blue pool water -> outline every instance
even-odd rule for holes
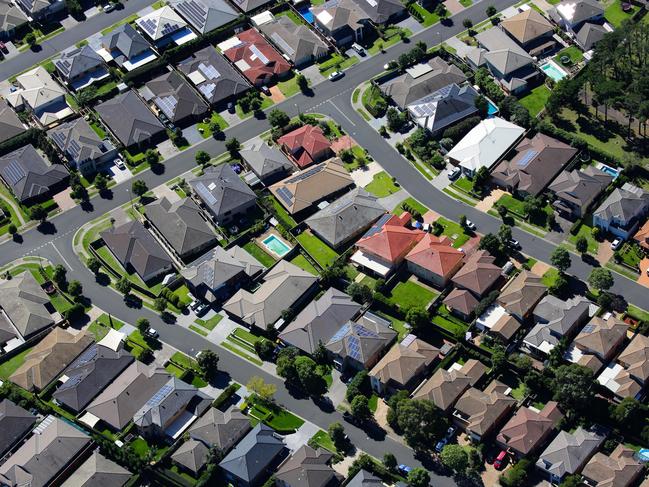
[[[603,172],[611,176],[615,179],[619,176],[619,171],[611,167],[604,164],[600,164],[598,168]]]
[[[555,65],[554,63],[549,62],[541,66],[541,69],[545,74],[556,82],[560,81],[567,76],[567,73]]]
[[[291,249],[281,240],[275,235],[271,235],[266,237],[262,242],[265,247],[273,253],[281,257],[287,254]]]
[[[307,6],[297,11],[300,13],[300,14],[308,23],[313,24],[314,20],[313,15]]]
[[[490,117],[498,113],[499,111],[498,107],[490,100],[489,99],[487,100],[488,104],[488,117]]]

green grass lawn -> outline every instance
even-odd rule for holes
[[[452,183],[452,187],[453,186],[461,191],[469,194],[473,191],[474,187],[474,182],[470,179],[465,176],[462,176]]]
[[[358,58],[354,56],[348,58],[344,58],[341,54],[335,53],[323,60],[318,63],[320,73],[326,77],[333,72],[338,70],[342,71],[350,67],[359,62]]]
[[[566,56],[570,58],[572,64],[576,64],[584,60],[583,53],[578,47],[574,46],[570,46],[560,51],[554,58],[554,61],[561,66],[563,66],[561,61],[561,57]]]
[[[219,314],[216,314],[211,318],[207,320],[197,319],[195,321],[196,324],[211,331],[212,330],[214,329],[223,318],[223,316]]]
[[[639,320],[645,321],[649,321],[649,312],[631,304],[629,304],[626,311],[628,315]]]
[[[433,316],[432,322],[456,336],[462,334],[468,330],[469,325],[450,313],[446,306],[443,304],[438,307]]]
[[[217,112],[213,112],[210,117],[210,121],[218,123],[221,130],[224,130],[230,126],[225,119]],[[197,129],[203,129],[202,136],[204,138],[208,138],[212,136],[212,132],[209,127],[209,123],[201,122],[197,124]]]
[[[575,245],[577,240],[581,237],[585,237],[588,242],[588,252],[593,254],[597,254],[599,244],[596,239],[592,235],[592,228],[586,224],[582,224],[579,229],[576,235],[569,235],[568,241]]]
[[[329,451],[333,453],[338,452],[331,438],[327,432],[322,430],[318,430],[309,441],[309,444],[311,444]]]
[[[397,205],[398,206],[394,208],[393,213],[400,215],[405,211],[405,206],[412,208],[418,212],[423,216],[424,214],[428,212],[428,208],[423,205],[413,198],[412,197],[408,197]]]
[[[297,255],[290,260],[290,262],[302,269],[314,275],[319,275],[318,271],[307,259],[302,253],[298,253]]]
[[[275,259],[271,255],[266,252],[253,241],[250,241],[243,245],[243,248],[259,262],[266,267],[270,267],[275,263]]]
[[[372,310],[372,314],[373,313],[391,322],[392,323],[392,327],[398,334],[398,341],[404,338],[411,330],[405,326],[405,321],[388,314],[382,311]]]
[[[644,257],[644,254],[639,246],[628,242],[626,242],[619,251],[619,255],[622,257],[622,261],[627,265],[636,268],[638,268],[641,261]]]
[[[96,321],[100,323],[105,326],[114,328],[116,330],[120,330],[124,326],[123,322],[105,313],[98,317]]]
[[[379,398],[376,394],[372,394],[368,401],[368,405],[371,412],[374,413],[376,412],[378,406],[378,402]]]
[[[103,324],[96,320],[92,323],[88,327],[87,331],[92,334],[96,342],[98,342],[104,338],[108,333],[111,328]]]
[[[174,362],[183,368],[190,370],[194,370],[198,371],[199,369],[198,364],[196,360],[181,352],[177,350],[169,359]]]
[[[384,35],[384,39],[376,39],[371,46],[368,47],[367,52],[371,55],[377,54],[380,50],[381,44],[384,50],[395,44],[401,41],[400,33],[401,29],[395,26],[391,26],[386,29]],[[405,37],[408,38],[412,36],[412,32],[408,29],[403,29]]]
[[[284,96],[288,98],[300,92],[300,89],[297,82],[297,76],[293,73],[290,78],[283,81],[277,83],[277,86]]]
[[[251,408],[251,416],[261,419],[263,418],[264,423],[279,432],[284,434],[295,431],[303,425],[304,421],[288,411],[278,406],[274,406],[272,410],[261,404],[255,396],[251,396],[247,401]]]
[[[172,375],[180,379],[186,371],[184,369],[172,363],[169,363],[163,368]]]
[[[388,196],[397,192],[402,188],[396,186],[391,177],[386,172],[382,171],[374,175],[372,180],[365,188],[368,192],[379,198]]]
[[[307,230],[296,237],[299,243],[312,258],[323,268],[332,265],[340,255],[336,252],[309,231]]]
[[[533,89],[526,95],[519,100],[519,101],[530,113],[532,117],[536,116],[544,107],[549,97],[551,92],[544,83]]]
[[[226,338],[220,345],[224,348],[244,359],[250,361],[256,365],[260,366],[264,363],[260,359],[252,354],[246,353],[239,348],[233,345]]]
[[[542,283],[549,288],[550,287],[554,284],[559,275],[559,271],[555,268],[551,268],[546,271],[542,277]]]
[[[248,118],[253,115],[253,111],[244,111],[239,103],[235,106],[236,114],[240,117],[238,118],[244,119]],[[274,105],[274,102],[271,97],[265,96],[267,95],[262,95],[262,102],[260,110],[264,110]]]
[[[287,229],[291,229],[297,225],[297,223],[280,202],[273,196],[269,196],[268,199],[271,204],[273,209],[274,215],[281,224]]]
[[[201,327],[191,324],[190,326],[189,324],[189,329],[195,332],[204,337],[206,337],[208,336],[208,332],[204,329]]]
[[[624,20],[630,19],[634,13],[638,11],[640,7],[631,4],[631,9],[627,12],[622,10],[622,0],[614,0],[610,2],[604,2],[607,4],[604,15],[607,21],[612,24],[615,28],[619,28]]]
[[[437,220],[444,228],[442,235],[448,236],[453,242],[452,246],[455,248],[459,248],[463,245],[468,241],[470,237],[459,224],[446,219],[441,217]]]
[[[521,218],[525,218],[526,214],[523,201],[515,198],[509,194],[505,194],[497,201],[497,205],[502,205],[506,207],[509,211],[514,213],[521,217]]]
[[[424,307],[433,300],[436,295],[433,291],[423,287],[412,281],[409,280],[400,282],[391,290],[388,297],[390,302],[395,305],[399,306],[400,309],[405,311],[412,307],[420,306]]]
[[[7,380],[24,362],[26,355],[31,351],[33,347],[32,348],[28,348],[5,361],[0,364],[0,378]]]
[[[415,11],[424,20],[420,21],[424,27],[428,27],[440,21],[440,17],[436,13],[430,12],[426,9],[417,3],[413,3],[410,8]]]

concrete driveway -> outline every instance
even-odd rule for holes
[[[132,178],[134,176],[127,165],[124,169],[120,169],[113,165],[107,169],[111,178],[115,181],[116,184],[119,184]]]
[[[298,449],[307,444],[309,440],[320,428],[316,425],[312,423],[307,421],[294,433],[286,436],[284,438],[287,447],[293,452],[297,451]]]

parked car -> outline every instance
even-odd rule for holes
[[[330,74],[329,74],[328,78],[330,81],[334,81],[344,76],[344,73],[340,71],[335,71]]]
[[[439,441],[438,441],[435,447],[435,451],[438,453],[442,453],[441,452],[448,442],[448,440],[449,439],[445,438]]]
[[[496,470],[502,470],[505,466],[507,462],[507,455],[506,451],[502,450],[498,455],[494,461],[493,465]]]
[[[518,240],[517,240],[513,238],[509,240],[509,246],[514,249],[520,249],[521,247],[521,246]]]
[[[117,168],[121,170],[125,170],[126,168],[124,161],[119,157],[114,159],[114,164]]]
[[[461,169],[458,167],[454,167],[447,172],[447,175],[449,180],[453,180],[457,178],[460,174],[461,173]]]
[[[264,85],[260,88],[263,93],[268,96],[271,96],[271,93],[269,88],[267,88],[269,87]]]
[[[408,474],[412,469],[413,468],[404,464],[400,464],[397,468],[398,472],[404,476],[407,476]]]
[[[618,250],[621,246],[623,242],[621,239],[617,238],[610,244],[612,250]]]
[[[472,221],[467,219],[466,222],[466,227],[471,230],[474,231],[475,231],[477,227],[476,226]]]
[[[366,51],[365,50],[362,46],[357,43],[353,43],[352,45],[352,49],[357,52],[360,56],[364,56],[366,55]]]
[[[111,3],[106,6],[105,6],[103,10],[105,13],[109,13],[116,9],[117,8],[117,4],[113,3]]]
[[[148,336],[152,338],[158,338],[159,336],[159,335],[158,331],[153,328],[150,328],[144,333]]]

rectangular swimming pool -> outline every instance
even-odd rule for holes
[[[309,9],[309,7],[305,7],[298,10],[299,13],[308,23],[313,24],[314,20],[313,15]]]
[[[567,73],[559,67],[554,63],[550,61],[540,67],[540,68],[545,74],[556,82],[560,81],[567,76]]]
[[[265,247],[271,252],[277,256],[282,257],[290,252],[291,248],[275,235],[268,235],[262,242]]]

